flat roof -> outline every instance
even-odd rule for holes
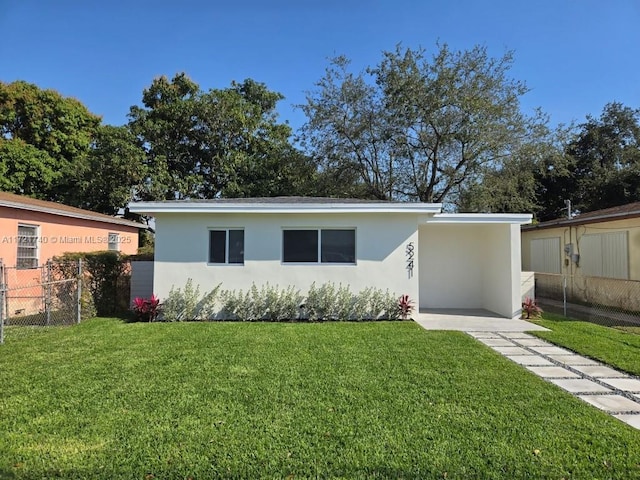
[[[260,197],[256,198],[227,198],[200,200],[178,200],[143,202],[134,202],[129,205],[130,211],[143,214],[168,213],[301,213],[362,213],[366,212],[385,213],[421,213],[431,214],[441,212],[442,205],[438,203],[423,203],[393,202],[374,200],[350,199],[315,197]]]
[[[520,224],[529,224],[532,220],[532,214],[517,214],[509,213],[501,214],[479,213],[439,213],[426,220],[425,223],[452,224],[470,224],[489,223]]]
[[[128,220],[74,207],[55,202],[41,200],[21,195],[5,192],[0,192],[0,207],[5,207],[44,213],[61,216],[81,219],[126,226],[138,228],[147,228],[146,225]]]
[[[174,200],[130,203],[129,207],[132,212],[151,215],[162,213],[267,213],[276,214],[315,213],[413,213],[428,216],[425,222],[432,223],[516,223],[521,224],[531,222],[532,214],[483,214],[441,213],[442,207],[441,203],[395,202],[372,200],[332,198],[318,197],[260,197],[258,198],[230,198],[203,200]]]

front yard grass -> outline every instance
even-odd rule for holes
[[[427,332],[412,322],[290,324],[276,323],[224,323],[126,324],[114,319],[95,319],[74,327],[49,329],[45,334],[9,338],[0,351],[0,478],[121,478],[125,479],[224,478],[477,478],[640,478],[640,432],[553,386],[461,332]]]
[[[535,335],[558,345],[572,350],[579,354],[608,364],[613,367],[640,377],[640,336],[636,327],[627,331],[620,329],[603,326],[588,322],[568,319],[562,316],[548,313],[544,313],[541,319],[533,320],[534,322],[551,330],[547,332],[530,332]]]

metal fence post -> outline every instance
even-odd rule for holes
[[[76,322],[77,324],[81,323],[81,303],[82,291],[83,269],[82,260],[80,257],[78,260],[78,265],[77,288],[77,315]]]
[[[567,317],[567,297],[566,293],[567,287],[567,280],[566,276],[563,276],[563,313],[564,317]]]
[[[0,344],[4,344],[4,329],[5,317],[4,312],[5,308],[5,299],[4,266],[2,260],[0,260]]]
[[[4,284],[4,302],[2,306],[0,306],[0,310],[4,309],[4,320],[5,324],[9,325],[9,296],[7,293],[9,286],[8,267],[2,263],[2,278],[0,278],[0,283]]]
[[[51,280],[51,273],[52,265],[50,260],[46,262],[45,271],[46,284],[45,289],[45,305],[46,325],[50,327],[51,321],[51,305],[52,301]]]

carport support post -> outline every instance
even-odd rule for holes
[[[81,323],[81,309],[82,287],[83,271],[82,258],[78,258],[78,263],[77,288],[77,302],[76,309],[77,315],[76,322],[77,324]]]

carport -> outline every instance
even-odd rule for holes
[[[433,314],[446,315],[447,309],[455,316],[464,315],[466,310],[471,317],[496,317],[512,319],[520,317],[521,305],[520,278],[521,270],[520,247],[520,225],[531,221],[531,216],[519,214],[510,215],[500,214],[437,214],[422,220],[419,227],[419,308],[423,315]]]

